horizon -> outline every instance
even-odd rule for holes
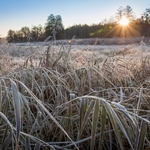
[[[10,29],[15,31],[20,29],[25,26],[32,28],[33,26],[37,26],[41,24],[43,28],[45,24],[49,15],[53,13],[54,16],[59,15],[62,17],[62,21],[65,29],[74,25],[76,25],[81,24],[81,25],[85,24],[89,25],[101,23],[104,19],[108,19],[116,14],[117,10],[120,6],[125,7],[128,5],[132,8],[137,18],[140,18],[145,9],[150,8],[149,2],[145,0],[142,1],[137,3],[137,1],[136,0],[132,0],[132,2],[128,0],[124,1],[114,0],[113,2],[109,0],[105,2],[98,0],[93,1],[89,0],[84,1],[86,0],[78,1],[80,0],[72,1],[62,1],[56,0],[58,1],[52,0],[51,1],[45,0],[44,2],[40,0],[28,0],[24,1],[14,0],[8,2],[7,0],[5,1],[1,1],[0,4],[0,17],[1,21],[0,30],[0,36],[2,37],[6,37],[7,33]]]

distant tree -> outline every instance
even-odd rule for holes
[[[104,19],[99,23],[104,26],[106,23],[107,25],[107,19]]]
[[[110,24],[112,24],[116,22],[115,18],[112,16],[108,19],[107,23],[108,22]]]
[[[1,39],[2,39],[0,34],[0,45],[1,43]]]
[[[117,10],[116,17],[117,20],[120,20],[124,14],[125,14],[124,9],[121,5]]]
[[[129,6],[127,5],[125,8],[121,6],[117,9],[116,18],[118,21],[124,16],[125,16],[131,21],[135,20],[135,15],[133,9]]]
[[[31,30],[32,38],[33,41],[37,41],[38,35],[39,35],[38,28],[39,27],[33,26]]]
[[[17,32],[15,31],[13,38],[13,42],[18,42],[19,40]]]
[[[26,42],[28,40],[28,36],[30,32],[30,31],[29,27],[28,27],[24,26],[26,27],[22,27],[20,31],[23,36],[23,42]]]
[[[43,29],[42,25],[39,24],[37,27],[38,27],[39,36],[43,36],[44,34],[44,27]]]
[[[124,11],[126,16],[130,21],[135,20],[135,15],[133,9],[129,6],[127,5]]]
[[[62,19],[60,15],[55,16],[52,14],[49,16],[48,17],[47,22],[45,28],[45,35],[48,36],[52,35],[54,40],[55,43],[56,41],[56,33],[64,28],[63,26]]]
[[[141,21],[147,24],[149,24],[150,22],[150,8],[147,8],[145,12],[144,11],[141,18],[143,20]]]
[[[19,30],[17,31],[16,32],[16,33],[18,40],[17,42],[22,42],[24,38],[23,35],[23,33]]]
[[[41,25],[37,26],[33,26],[31,30],[32,40],[34,41],[38,41],[39,39],[39,37],[43,36],[44,32],[43,33],[43,29]]]
[[[14,42],[14,37],[15,31],[11,30],[9,30],[7,34],[7,38],[6,38],[9,43]]]
[[[143,25],[143,35],[148,36],[150,36],[150,8],[147,8],[145,11],[145,13],[144,11],[141,17],[141,20],[143,24],[142,27]]]

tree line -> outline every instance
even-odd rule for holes
[[[108,18],[110,19],[105,19],[98,24],[87,25],[87,24],[82,25],[80,24],[71,26],[71,27],[64,29],[64,28],[61,16],[59,15],[54,16],[53,14],[49,15],[44,27],[40,25],[36,26],[33,26],[30,30],[30,28],[26,26],[17,31],[11,30],[8,31],[7,37],[7,41],[10,42],[17,42],[38,41],[44,41],[46,37],[52,36],[50,37],[54,39],[52,40],[61,39],[69,39],[73,37],[75,34],[76,38],[91,38],[100,37],[104,38],[105,37],[109,38],[116,37],[146,36],[150,36],[150,8],[146,9],[143,13],[140,18],[136,18],[133,9],[129,6],[124,7],[119,7],[116,12],[115,16]],[[128,26],[127,27],[123,27],[118,24],[118,21],[124,16],[126,16],[130,22]]]

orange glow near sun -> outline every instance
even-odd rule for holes
[[[129,24],[129,21],[127,17],[125,16],[123,16],[119,22],[120,25],[125,26]]]

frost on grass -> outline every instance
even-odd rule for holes
[[[57,149],[96,149],[97,147],[105,149],[123,149],[123,147],[130,149],[139,148],[144,145],[145,150],[149,148],[150,138],[148,133],[149,129],[149,96],[150,78],[149,80],[150,68],[149,60],[150,54],[150,50],[145,45],[137,46],[119,46],[73,45],[48,45],[27,46],[11,45],[4,45],[0,47],[0,72],[1,76],[0,85],[0,115],[1,119],[0,124],[0,149],[8,148],[24,149],[28,146],[28,149]],[[18,116],[15,120],[15,115]],[[142,145],[136,144],[141,143]]]

